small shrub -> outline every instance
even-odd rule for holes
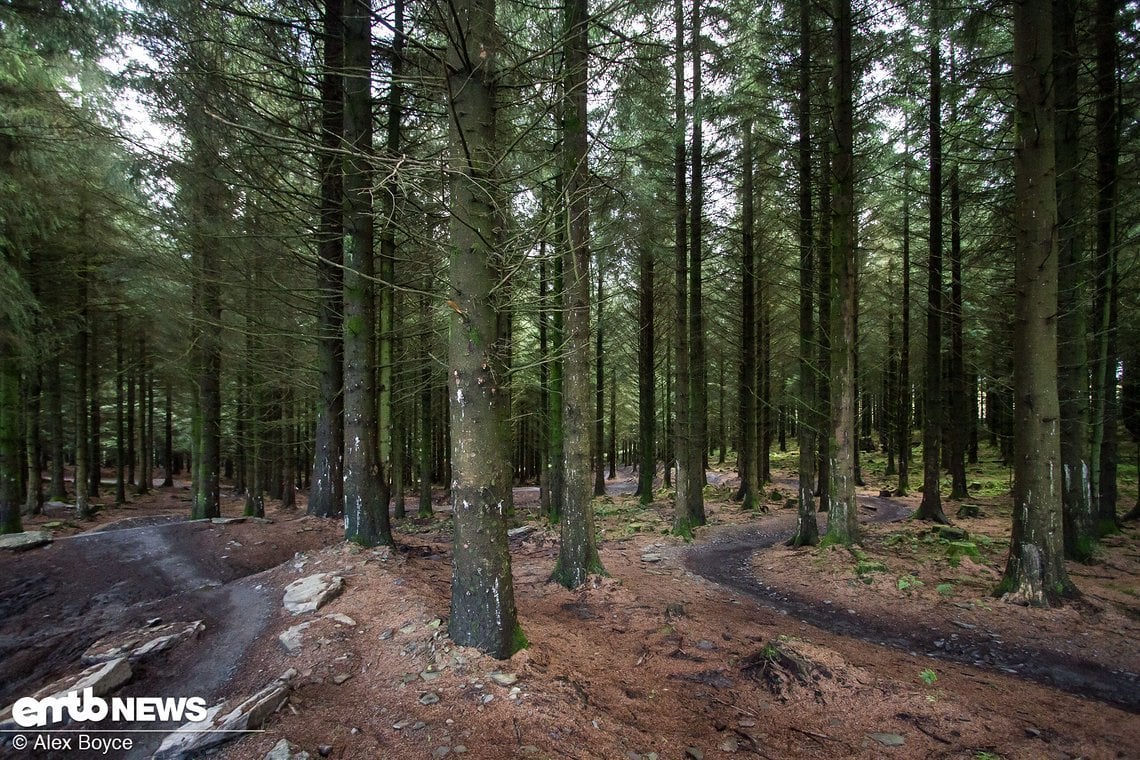
[[[949,597],[953,595],[954,591],[953,583],[943,583],[936,586],[936,590],[939,595],[943,597]]]
[[[938,679],[937,673],[931,669],[925,669],[919,673],[921,680],[925,686],[932,686]]]

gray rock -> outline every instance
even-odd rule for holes
[[[53,541],[50,531],[33,530],[19,533],[0,535],[0,550],[23,551],[47,545]]]
[[[244,523],[248,518],[244,516],[240,517],[219,517],[211,518],[210,522],[213,524],[217,524],[222,525]]]
[[[536,527],[529,525],[525,525],[510,529],[506,532],[509,538],[523,537],[534,531]]]
[[[341,685],[352,678],[351,674],[340,673],[333,676],[332,681],[337,685]]]
[[[63,698],[70,692],[82,692],[89,688],[93,697],[101,697],[110,693],[129,681],[134,673],[126,657],[120,657],[109,661],[92,665],[78,672],[63,677],[42,688],[32,695],[35,699],[56,698]],[[12,718],[12,705],[0,711],[0,731],[20,728]],[[63,711],[64,719],[61,724],[67,722],[67,712]]]
[[[269,751],[263,760],[310,760],[310,754],[301,750],[294,750],[294,746],[287,739],[283,738]]]
[[[440,697],[434,693],[429,692],[424,694],[419,698],[419,702],[424,705],[430,705],[438,703],[440,701]]]
[[[325,617],[345,626],[354,627],[358,624],[354,619],[347,615],[340,613],[332,613],[325,615]]]
[[[699,747],[691,746],[686,749],[685,756],[691,760],[703,760],[704,756],[703,751]]]
[[[435,749],[432,754],[432,757],[437,759],[437,760],[445,757],[451,753],[451,748],[447,746],[440,746]]]
[[[292,682],[298,673],[293,669],[289,669],[261,690],[243,701],[228,712],[223,712],[230,702],[222,702],[210,708],[202,721],[189,722],[164,738],[158,750],[153,756],[153,760],[180,760],[198,756],[213,748],[242,736],[243,731],[260,729],[271,715],[283,706],[292,689]]]
[[[344,588],[344,579],[340,576],[335,576],[324,572],[293,581],[286,587],[283,602],[285,608],[295,615],[316,610],[341,594]]]
[[[877,732],[868,734],[869,737],[880,744],[888,747],[903,746],[906,740],[901,735],[894,733],[889,733]]]
[[[303,631],[313,624],[310,622],[306,622],[291,627],[279,635],[278,639],[280,644],[284,649],[287,655],[298,655],[301,651],[302,645]]]
[[[660,553],[653,552],[649,552],[641,555],[641,561],[648,563],[656,563],[662,561],[663,557]]]
[[[187,639],[195,637],[206,629],[201,620],[189,622],[182,621],[161,625],[161,619],[153,619],[159,621],[152,625],[149,620],[146,627],[105,637],[91,645],[82,655],[81,660],[85,665],[104,662],[120,657],[126,656],[130,662],[136,662],[149,656],[166,650]]]
[[[510,686],[516,683],[518,679],[518,674],[495,671],[490,674],[490,679],[500,686]]]
[[[428,682],[436,680],[442,676],[442,673],[438,671],[424,671],[420,673],[420,677],[423,681]]]

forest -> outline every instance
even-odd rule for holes
[[[444,727],[411,719],[430,691],[399,715],[356,714],[403,672],[364,644],[342,656],[366,665],[323,677],[308,643],[250,657],[295,664],[288,704],[307,750],[340,757],[458,755],[464,725],[476,757],[516,757],[879,756],[905,737],[916,757],[1041,757],[1047,731],[1059,756],[1117,756],[1140,738],[1094,710],[1140,711],[1138,492],[1140,437],[1138,4],[1130,0],[1016,0],[1006,3],[874,0],[565,0],[550,4],[508,0],[0,0],[0,533],[48,547],[0,556],[2,705],[64,671],[72,656],[159,608],[175,589],[214,589],[198,613],[209,637],[226,628],[218,604],[251,605],[247,581],[283,585],[307,564],[348,584],[323,648],[364,634],[423,659],[422,688],[444,671],[465,701]],[[905,650],[1032,683],[1031,727],[948,729],[996,708],[981,697],[935,691],[936,670],[898,662]],[[615,688],[605,666],[580,664],[607,647],[664,679],[603,698],[590,689]],[[540,715],[507,719],[508,700],[463,691],[530,677]],[[64,589],[68,573],[124,595],[117,618]],[[39,642],[30,612],[55,604],[82,617]],[[679,689],[638,717],[615,718],[615,699],[648,700]],[[241,623],[251,636],[286,625],[277,608]],[[923,675],[904,688],[867,684],[903,666]],[[780,631],[764,599],[818,634]],[[272,744],[252,736],[228,751],[260,759]],[[859,734],[839,739],[834,714],[859,713]],[[214,693],[258,678],[183,681]],[[325,727],[352,713],[352,734],[323,742]],[[483,708],[496,714],[485,748],[477,742]],[[522,728],[539,719],[554,729],[530,742]],[[1001,638],[1018,639],[1018,665],[1000,651]],[[1071,712],[1069,728],[1048,726],[1052,710]],[[852,655],[852,642],[900,652]],[[408,722],[391,737],[365,725]],[[862,712],[878,698],[894,718]],[[1078,657],[1071,633],[1094,637]],[[143,562],[121,580],[114,565]]]

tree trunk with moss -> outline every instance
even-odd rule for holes
[[[591,408],[589,368],[590,364],[589,189],[587,117],[588,49],[587,37],[589,21],[586,0],[565,0],[565,62],[563,108],[563,159],[565,227],[567,231],[563,304],[566,345],[563,381],[564,469],[563,478],[564,497],[559,555],[553,574],[554,580],[569,588],[579,587],[591,573],[603,572],[597,548],[591,496],[589,463]]]
[[[649,236],[650,226],[644,217],[640,227],[642,234],[638,242],[639,286],[638,365],[638,404],[639,456],[637,493],[641,506],[648,506],[653,500],[653,485],[656,461],[656,398],[654,308],[654,246]]]
[[[741,279],[742,293],[740,383],[739,390],[740,430],[738,460],[740,487],[735,497],[742,502],[742,508],[748,510],[755,508],[758,502],[759,480],[755,453],[757,440],[756,335],[755,273],[753,175],[753,146],[752,123],[749,119],[743,124],[742,183],[742,240]]]
[[[832,414],[828,540],[849,545],[858,540],[857,507],[855,495],[855,448],[857,444],[855,424],[855,363],[857,300],[854,195],[853,110],[852,21],[850,0],[836,0],[834,21],[837,57],[835,74],[836,98],[834,110],[834,155],[832,169],[833,184],[831,246],[832,266],[831,397]]]
[[[371,89],[371,5],[369,0],[348,0],[345,11],[344,38],[345,100],[344,107],[344,141],[350,153],[345,157],[344,193],[345,221],[344,278],[343,282],[345,397],[343,488],[346,539],[368,546],[393,544],[389,518],[387,479],[378,456],[378,429],[375,385],[376,371],[376,331],[372,149],[373,121]]]
[[[0,388],[0,534],[22,532],[21,510],[22,499],[19,449],[20,441],[20,414],[21,404],[19,359],[14,342],[14,329],[6,317],[0,315]]]
[[[1050,0],[1025,0],[1014,5],[1013,75],[1015,91],[1015,308],[1013,322],[1013,380],[1015,399],[1014,444],[1013,524],[1007,565],[999,591],[1008,593],[1014,601],[1039,606],[1052,604],[1074,591],[1064,567],[1060,464],[1059,405],[1057,391],[1057,337],[1056,318],[1058,287],[1057,218],[1055,175],[1052,7]]]
[[[454,524],[450,635],[457,644],[476,647],[495,657],[506,658],[526,644],[517,620],[505,519],[510,448],[503,419],[507,401],[500,392],[507,368],[500,309],[506,296],[500,283],[502,276],[501,226],[498,204],[502,196],[499,184],[496,103],[498,46],[494,0],[456,0],[445,21],[449,40],[446,73],[450,136],[451,247],[450,254],[451,297],[447,383],[450,405],[452,479],[450,487]]]
[[[816,520],[814,496],[817,435],[814,426],[816,415],[815,338],[814,299],[815,279],[813,241],[811,127],[811,0],[799,0],[799,27],[800,41],[798,123],[799,241],[799,308],[798,417],[797,434],[799,450],[798,463],[798,502],[796,531],[790,542],[793,546],[813,545],[818,542],[818,525]]]
[[[684,17],[682,0],[675,0],[674,9],[675,34],[674,67],[674,104],[675,110],[674,143],[674,336],[676,343],[674,366],[674,415],[673,448],[675,496],[674,532],[684,535],[691,534],[693,518],[690,514],[689,478],[691,438],[690,411],[689,331],[687,315],[689,304],[688,292],[687,189],[684,53]]]
[[[929,75],[930,89],[929,122],[930,157],[929,180],[929,205],[930,211],[925,370],[923,390],[923,497],[914,518],[941,523],[948,522],[942,508],[940,490],[943,404],[942,361],[942,315],[944,304],[942,277],[942,170],[941,103],[941,62],[937,4],[942,0],[932,0],[929,40]]]
[[[1093,507],[1088,450],[1089,381],[1086,298],[1088,271],[1079,221],[1080,189],[1080,130],[1078,73],[1080,62],[1077,32],[1077,0],[1054,0],[1054,70],[1056,98],[1056,129],[1055,142],[1058,225],[1058,277],[1060,288],[1058,298],[1058,392],[1060,408],[1064,541],[1066,557],[1086,561],[1098,537],[1096,513]]]

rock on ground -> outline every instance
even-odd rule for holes
[[[263,689],[243,701],[227,713],[221,714],[230,702],[223,702],[210,708],[204,720],[187,723],[165,738],[154,756],[154,760],[181,760],[203,754],[210,749],[242,736],[242,731],[260,729],[268,718],[282,706],[290,694],[296,673],[295,669],[289,669]]]
[[[101,697],[113,691],[129,681],[132,676],[132,669],[126,657],[120,657],[109,661],[93,665],[81,671],[64,677],[37,691],[33,696],[37,699],[65,697],[69,692],[82,692],[90,688],[93,697]],[[0,731],[20,728],[12,718],[12,706],[7,706],[0,714]]]
[[[27,550],[50,544],[53,540],[50,531],[33,530],[20,533],[7,534],[0,536],[0,550],[19,551]]]
[[[84,664],[98,663],[125,656],[131,662],[135,662],[148,656],[167,650],[184,640],[195,637],[205,629],[202,620],[188,622],[174,622],[163,625],[142,628],[116,634],[101,639],[90,646],[83,654],[81,659]]]
[[[344,586],[344,579],[340,576],[334,576],[327,573],[319,573],[293,582],[286,586],[283,604],[286,609],[295,615],[316,610],[342,593]]]

